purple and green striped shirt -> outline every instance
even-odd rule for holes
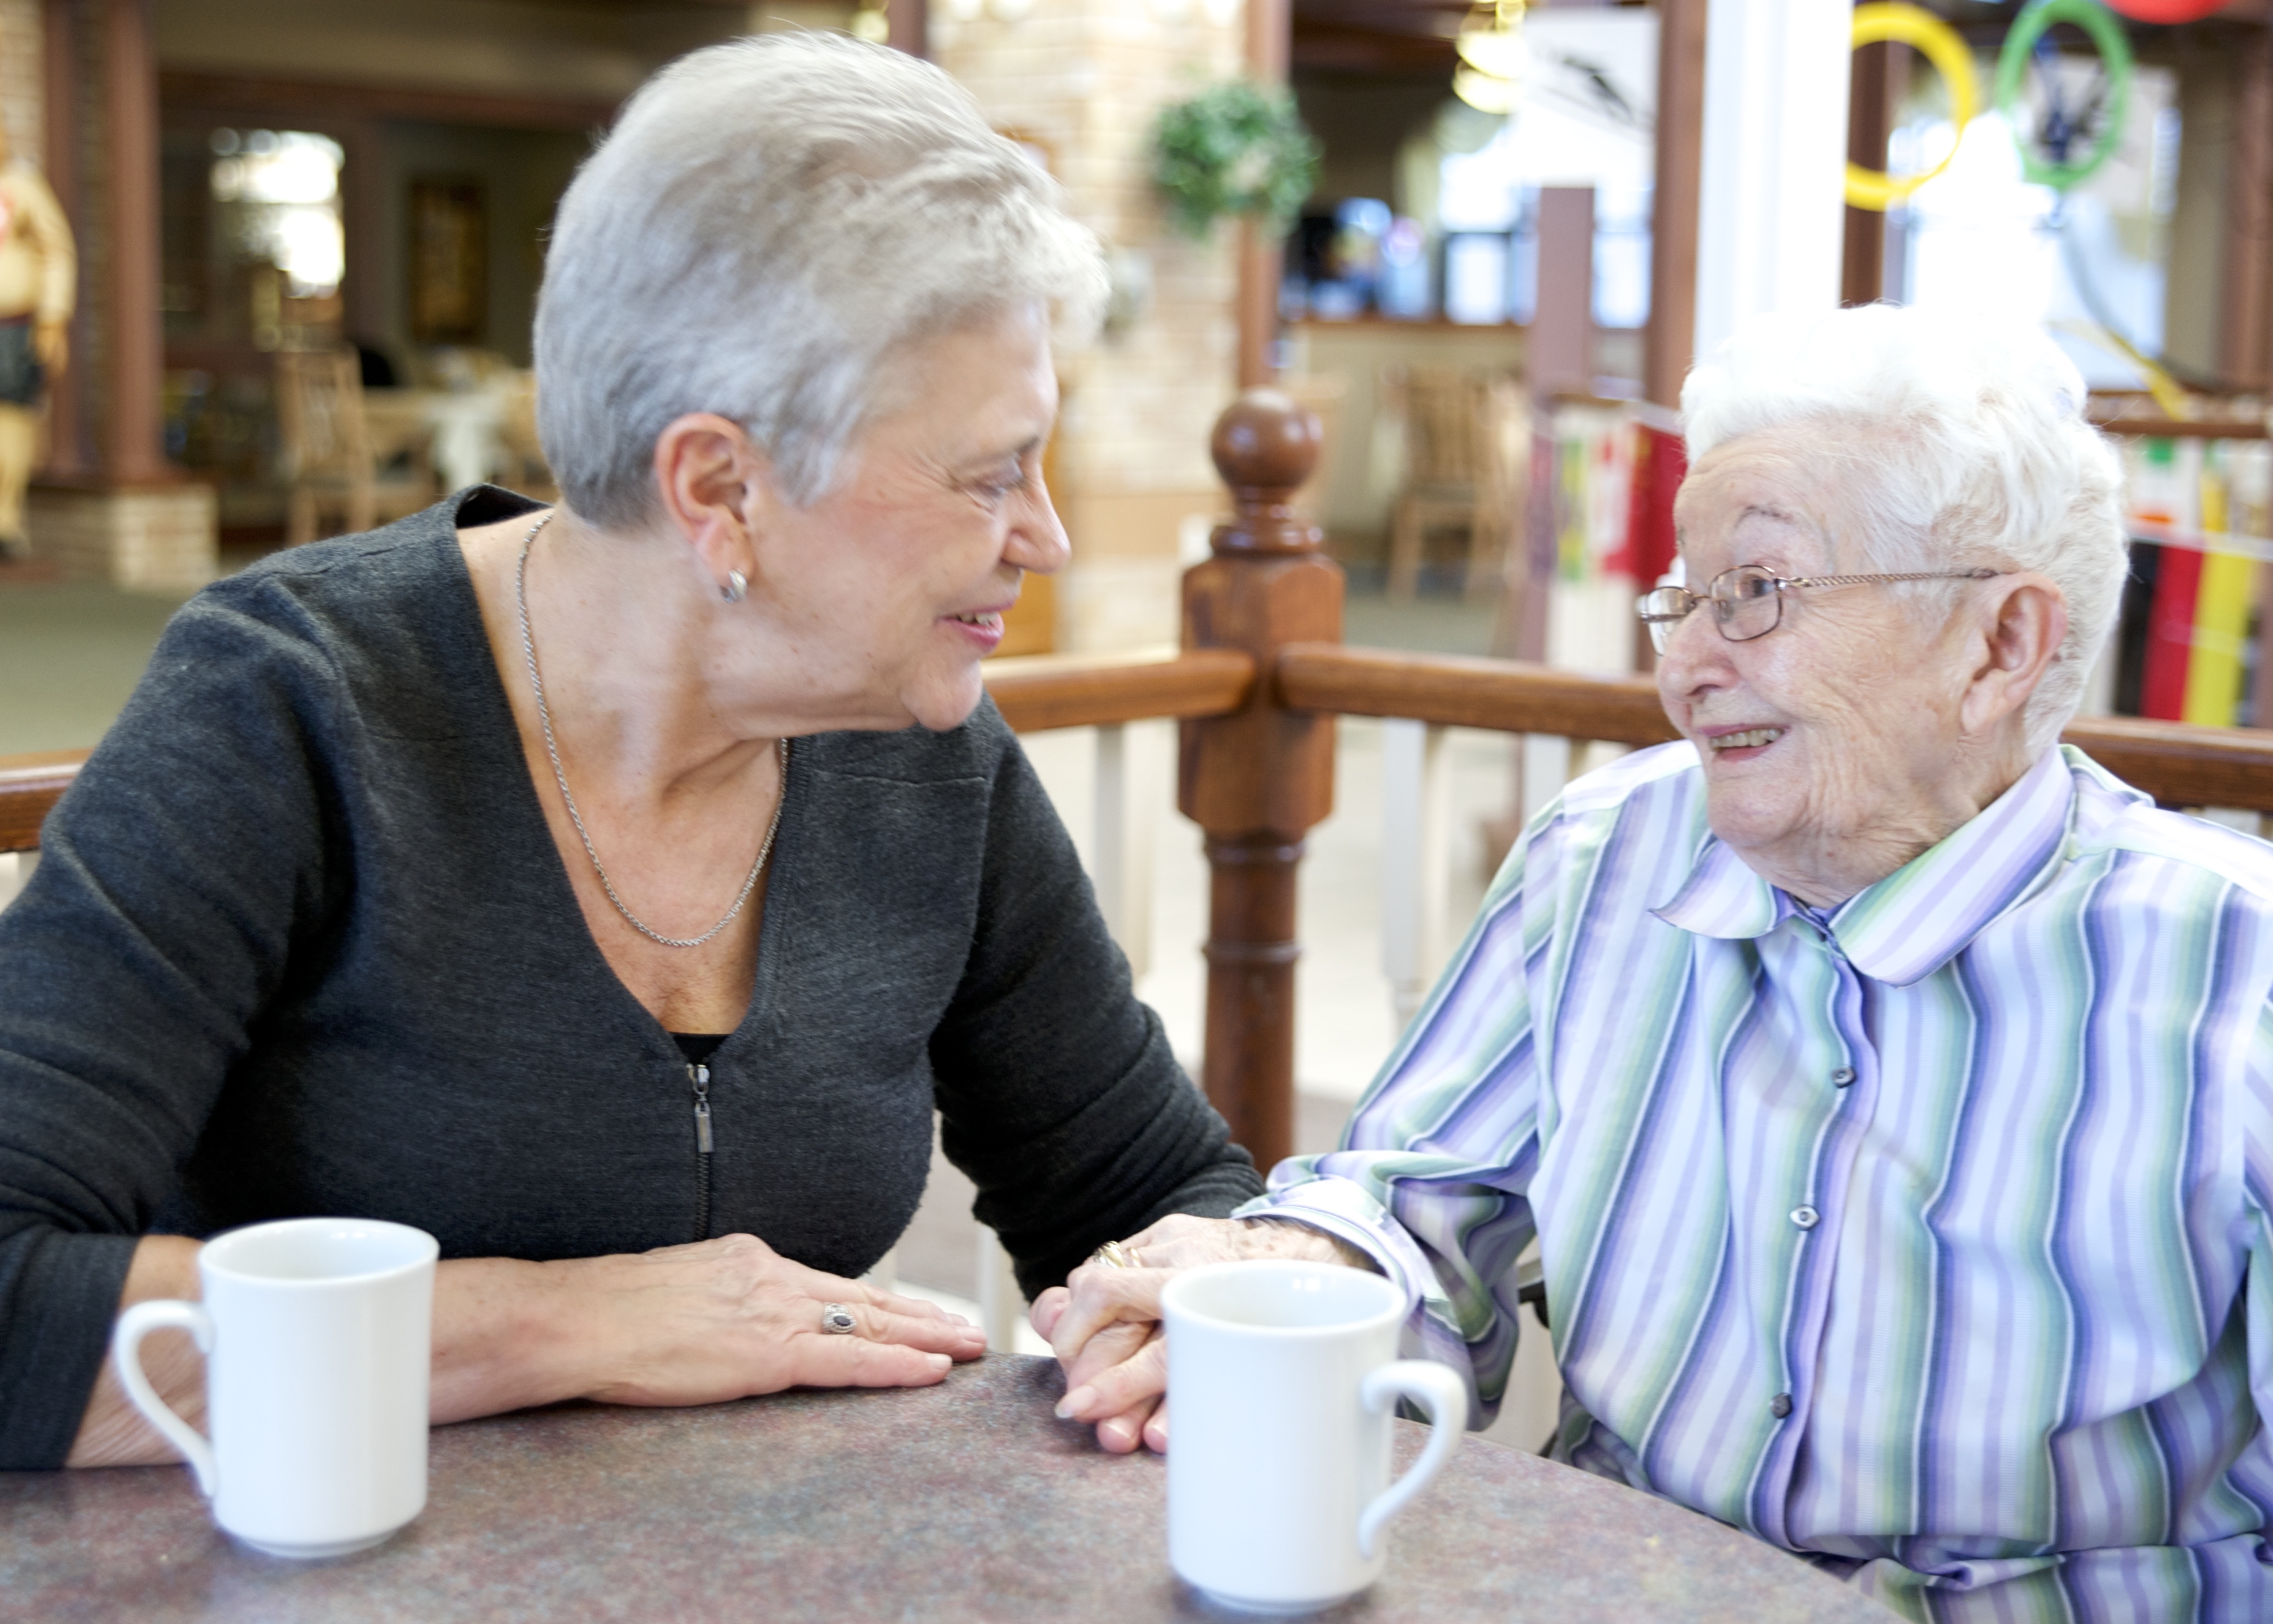
[[[1471,1374],[1482,1415],[1495,1410],[1513,1354],[1516,1257],[1536,1233],[1565,1394],[1555,1454],[1803,1553],[1917,1620],[2273,1620],[2273,1451],[2259,1417],[2273,1383],[2273,847],[2164,810],[2070,749],[2052,751],[1992,806],[1893,875],[1829,911],[1796,903],[1710,835],[1693,749],[1680,743],[1636,753],[1572,785],[1512,852],[1460,949],[1353,1118],[1341,1150],[1285,1162],[1249,1212],[1298,1216],[1360,1245],[1408,1291],[1425,1350]]]

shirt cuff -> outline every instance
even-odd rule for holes
[[[1368,1255],[1403,1295],[1408,1317],[1429,1297],[1440,1295],[1434,1272],[1412,1237],[1379,1202],[1354,1180],[1320,1174],[1278,1187],[1236,1209],[1234,1218],[1270,1217],[1303,1223],[1340,1239]]]

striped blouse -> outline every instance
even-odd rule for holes
[[[1296,1216],[1363,1246],[1407,1290],[1426,1351],[1469,1373],[1483,1415],[1496,1408],[1514,1352],[1515,1258],[1536,1233],[1565,1396],[1555,1454],[1799,1552],[1917,1620],[2273,1620],[2273,1451],[2258,1416],[2273,1384],[2273,848],[2155,806],[2071,748],[2050,752],[1994,805],[1892,876],[1827,912],[1797,903],[1709,834],[1693,749],[1679,743],[1633,754],[1572,785],[1511,853],[1467,939],[1331,1153],[1283,1163],[1250,1212]]]

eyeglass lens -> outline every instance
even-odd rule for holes
[[[1680,621],[1707,600],[1711,602],[1716,627],[1724,639],[1733,641],[1751,640],[1774,631],[1779,623],[1782,602],[1774,573],[1762,566],[1744,565],[1714,577],[1706,595],[1693,595],[1682,587],[1659,587],[1644,596],[1640,607],[1657,652],[1662,654]]]
[[[1710,593],[1717,625],[1728,640],[1751,640],[1774,630],[1779,622],[1782,602],[1774,573],[1759,565],[1742,565],[1722,573],[1711,582]]]

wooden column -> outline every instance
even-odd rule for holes
[[[1291,1151],[1293,1134],[1297,870],[1308,829],[1332,812],[1334,721],[1330,715],[1289,711],[1279,702],[1271,675],[1279,648],[1288,641],[1341,639],[1344,581],[1340,567],[1322,554],[1320,532],[1294,513],[1293,495],[1316,465],[1321,435],[1318,419],[1275,390],[1249,390],[1219,418],[1211,445],[1215,465],[1234,496],[1235,517],[1212,534],[1213,557],[1186,573],[1183,588],[1183,646],[1241,649],[1256,658],[1258,678],[1244,708],[1230,716],[1182,724],[1178,805],[1204,831],[1212,878],[1204,1088],[1234,1134],[1265,1171]]]
[[[41,168],[84,253],[83,202],[80,187],[80,82],[75,0],[45,0],[42,8],[43,127]],[[90,353],[83,256],[80,295],[74,310],[65,367],[49,380],[46,473],[65,479],[84,474],[92,465],[86,436],[86,394],[81,380]]]
[[[2244,388],[2262,391],[2273,382],[2273,26],[2260,26],[2241,48],[2228,174],[2227,219],[2221,278],[2220,370],[2227,380]],[[2261,664],[2259,682],[2265,685],[2273,674]],[[2260,710],[2257,726],[2267,726],[2273,717]]]
[[[1540,662],[1546,656],[1557,541],[1555,415],[1560,398],[1592,395],[1594,348],[1592,311],[1594,192],[1591,187],[1545,187],[1539,193],[1537,294],[1526,362],[1529,411],[1528,457],[1523,511],[1513,522],[1492,647],[1494,655]]]
[[[1283,243],[1245,221],[1239,226],[1238,278],[1236,296],[1237,382],[1242,390],[1266,386],[1276,378],[1272,353],[1279,326],[1278,304],[1283,270]],[[1291,41],[1290,0],[1246,0],[1246,68],[1249,76],[1263,85],[1284,85],[1287,75]]]
[[[2227,210],[2221,271],[2221,305],[2218,334],[2219,370],[2226,380],[2247,390],[2263,391],[2273,379],[2273,24],[2260,26],[2240,47],[2227,180]],[[2262,630],[2251,697],[2253,726],[2273,727],[2273,640]],[[2273,604],[2273,564],[2261,564],[2256,576],[2260,603]]]
[[[1592,300],[1594,281],[1594,192],[1592,187],[1542,187],[1538,205],[1538,260],[1535,307],[1527,349],[1527,376],[1535,401],[1555,395],[1591,395],[1595,370]]]
[[[885,8],[888,28],[887,43],[895,49],[920,58],[928,58],[928,0],[886,0]]]
[[[103,94],[108,175],[109,244],[106,308],[109,334],[104,470],[112,483],[131,483],[163,479],[169,471],[162,453],[162,333],[160,306],[161,255],[157,88],[148,0],[106,0],[103,17]]]
[[[1693,356],[1706,49],[1707,0],[1659,0],[1660,42],[1653,211],[1651,313],[1645,337],[1644,393],[1648,400],[1677,410],[1680,389]]]
[[[390,336],[386,261],[392,245],[386,231],[383,126],[375,119],[356,116],[338,127],[345,158],[341,175],[345,260],[342,291],[345,334],[349,340],[380,347]]]
[[[1894,46],[1882,41],[1863,46],[1855,52],[1850,80],[1848,152],[1849,161],[1872,171],[1885,169],[1896,95]],[[1882,297],[1887,218],[1885,211],[1857,208],[1849,203],[1844,212],[1841,303],[1844,306],[1868,304]]]

